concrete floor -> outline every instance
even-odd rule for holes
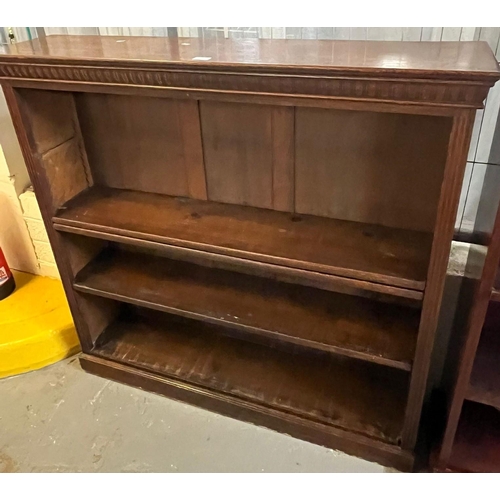
[[[0,472],[375,472],[392,471],[381,466],[259,427],[224,417],[152,394],[93,376],[82,371],[75,357],[35,372],[0,380]]]

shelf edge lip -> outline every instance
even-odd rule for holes
[[[76,281],[73,285],[74,289],[79,292],[122,302],[179,316],[223,327],[250,333],[259,336],[291,345],[298,346],[313,351],[334,354],[404,371],[410,372],[413,364],[409,361],[399,361],[368,354],[352,349],[310,341],[293,341],[298,338],[281,332],[277,332],[265,329],[237,323],[174,307],[150,302],[142,299],[138,299],[124,295],[87,286],[83,283]]]
[[[181,389],[199,393],[206,396],[223,401],[248,408],[262,413],[273,414],[289,421],[296,421],[316,428],[332,434],[352,440],[362,444],[372,445],[376,443],[380,447],[382,447],[388,451],[399,454],[404,453],[413,457],[412,453],[403,449],[399,446],[382,439],[378,439],[367,435],[323,422],[314,420],[291,412],[284,411],[274,407],[260,404],[232,394],[222,392],[187,381],[156,372],[125,362],[119,362],[112,358],[101,354],[96,348],[89,353],[81,353],[79,357],[92,362],[97,362],[103,364],[112,364],[116,368],[120,370],[126,369],[147,377],[155,379],[169,385],[175,386]]]
[[[363,273],[373,277],[372,280],[364,279],[351,270],[344,268],[337,268],[319,265],[317,269],[308,269],[298,265],[294,266],[276,262],[282,259],[271,256],[262,256],[268,258],[260,260],[251,257],[250,252],[242,251],[235,249],[229,249],[201,243],[183,241],[161,236],[148,238],[146,233],[120,229],[115,231],[107,227],[89,223],[81,223],[55,215],[52,220],[55,229],[60,231],[81,234],[91,235],[112,241],[120,241],[119,237],[124,238],[131,244],[140,244],[144,245],[150,243],[187,251],[195,251],[216,255],[221,258],[236,259],[249,265],[258,264],[265,264],[278,267],[284,271],[290,269],[307,273],[319,274],[325,277],[343,279],[350,282],[352,287],[366,289],[362,283],[386,288],[386,294],[405,297],[422,301],[425,288],[425,281],[410,280],[403,278],[396,278],[396,283],[390,279],[377,280],[372,273]],[[293,259],[284,259],[290,262],[304,263]],[[218,249],[229,250],[228,253],[215,251]],[[320,269],[320,267],[329,268],[330,272]],[[333,273],[334,269],[338,269],[339,273]]]

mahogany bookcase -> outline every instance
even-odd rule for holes
[[[497,63],[486,42],[436,43],[196,39],[55,36],[11,46],[0,56],[0,78],[54,250],[83,350],[81,365],[90,372],[405,470],[412,468],[430,361],[465,163],[474,117],[499,74]]]
[[[485,261],[480,280],[472,283],[472,306],[467,312],[464,324],[465,334],[464,339],[458,339],[459,349],[458,363],[452,362],[454,374],[452,392],[448,409],[446,426],[438,456],[437,463],[433,465],[437,471],[448,470],[458,472],[500,472],[500,268],[500,208],[497,213],[493,231],[489,239]],[[465,290],[465,296],[471,295],[471,291]]]

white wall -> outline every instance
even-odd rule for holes
[[[11,268],[25,271],[33,273],[38,273],[38,266],[32,242],[23,218],[23,214],[17,193],[15,180],[10,176],[2,147],[0,146],[0,246],[5,254],[8,263]]]
[[[36,274],[57,277],[58,273],[53,258],[48,239],[33,192],[22,193],[30,186],[30,181],[14,128],[8,110],[3,93],[0,89],[0,244],[11,268]]]
[[[8,111],[3,92],[0,91],[0,244],[5,254],[10,267],[34,273],[38,272],[37,258],[24,219],[18,196],[30,185],[29,178]]]

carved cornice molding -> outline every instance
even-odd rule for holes
[[[357,100],[420,104],[453,107],[481,108],[493,81],[485,80],[450,80],[407,78],[384,78],[380,76],[347,76],[345,71],[329,75],[273,73],[272,72],[219,70],[160,68],[136,68],[121,66],[95,66],[59,64],[35,64],[7,61],[0,61],[0,80],[6,81],[15,86],[16,82],[25,81],[33,81],[61,83],[98,84],[139,87],[148,87],[203,92],[231,92],[231,93]]]

